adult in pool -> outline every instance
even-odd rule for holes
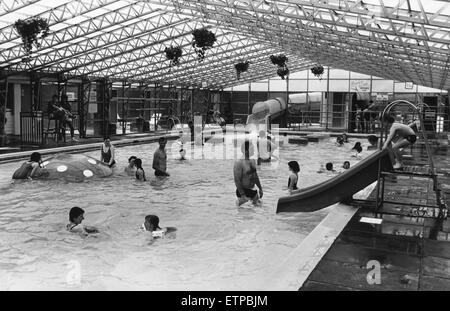
[[[253,144],[251,144],[249,140],[245,140],[241,147],[241,150],[244,156],[244,159],[240,159],[235,161],[234,166],[234,179],[236,187],[236,194],[238,198],[237,205],[239,206],[251,200],[255,206],[260,203],[260,199],[263,195],[262,187],[257,173],[255,160],[250,158],[254,153],[254,149]],[[259,189],[259,195],[258,191],[253,189],[256,185]]]
[[[30,161],[24,162],[21,167],[17,169],[14,173],[12,177],[12,179],[29,179],[43,177],[46,175],[47,171],[43,168],[41,166],[42,161],[42,157],[40,153],[38,152],[33,152],[30,157]]]
[[[84,234],[94,233],[98,233],[99,232],[97,228],[89,226],[84,226],[81,228],[76,228],[84,219],[84,215],[85,211],[79,207],[76,206],[71,208],[69,212],[69,222],[66,226],[66,229],[71,232],[76,232]]]
[[[167,139],[164,137],[160,137],[159,140],[159,147],[155,152],[153,158],[153,162],[152,167],[155,171],[155,176],[171,176],[166,172],[167,168],[167,154],[165,150],[166,142],[167,144]]]
[[[104,142],[101,147],[101,154],[100,161],[104,162],[104,163],[108,164],[108,166],[112,168],[116,163],[115,160],[115,154],[114,147],[111,143],[111,141],[109,137],[104,137]]]

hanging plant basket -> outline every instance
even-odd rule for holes
[[[271,62],[279,67],[286,67],[286,63],[288,62],[288,58],[284,54],[281,54],[277,55],[271,55],[270,58]]]
[[[324,72],[324,67],[320,65],[318,65],[313,67],[312,66],[311,71],[314,75],[315,76],[319,78],[320,79],[322,79],[322,76]]]
[[[289,75],[289,70],[286,66],[284,67],[280,67],[277,71],[278,76],[280,76],[284,81],[285,77],[285,76]]]
[[[182,51],[181,47],[177,46],[175,47],[171,46],[165,48],[166,57],[169,61],[170,59],[170,66],[177,66],[180,64],[179,59],[182,55],[183,51]]]
[[[192,44],[194,48],[196,53],[197,53],[199,62],[203,61],[205,57],[205,51],[213,46],[217,39],[216,38],[215,34],[205,28],[200,28],[202,29],[195,29],[192,33],[194,37]]]
[[[239,81],[240,77],[240,74],[247,71],[249,67],[249,61],[245,61],[247,62],[242,62],[235,64],[235,68],[237,72],[237,78]]]
[[[47,20],[38,17],[26,20],[22,20],[20,19],[15,22],[14,27],[22,38],[23,46],[27,54],[31,54],[33,46],[34,44],[38,48],[41,46],[38,40],[47,36],[49,32],[49,26]]]

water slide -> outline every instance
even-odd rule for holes
[[[350,197],[354,194],[358,192],[377,180],[378,176],[378,169],[380,164],[382,171],[392,171],[393,169],[389,153],[393,151],[387,149],[383,150],[378,150],[346,171],[324,182],[300,190],[292,195],[279,198],[277,206],[277,213],[284,212],[313,212],[327,207]]]
[[[283,117],[287,107],[285,99],[281,97],[276,98],[267,100],[268,101],[256,102],[252,109],[252,114],[248,116],[247,120],[247,124],[265,124],[267,129],[271,129],[270,124],[281,124],[284,122]]]

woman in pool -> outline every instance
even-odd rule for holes
[[[288,186],[289,194],[292,194],[293,191],[298,189],[297,185],[298,179],[298,172],[301,170],[297,161],[290,161],[288,162],[289,170],[292,172],[288,180]]]
[[[105,137],[101,149],[101,154],[100,161],[101,161],[107,164],[111,168],[116,164],[115,159],[115,155],[114,148],[109,137]]]
[[[134,163],[137,158],[136,156],[131,156],[128,160],[128,164],[124,169],[128,176],[131,176],[135,175],[136,171],[135,163]]]
[[[94,227],[88,226],[84,226],[81,228],[76,228],[84,219],[84,215],[85,211],[79,207],[76,206],[71,208],[69,212],[69,224],[66,225],[66,229],[71,232],[76,232],[84,234],[94,233],[98,233],[100,231]]]
[[[12,177],[12,179],[27,179],[38,178],[44,175],[45,175],[46,171],[45,169],[41,167],[42,159],[41,154],[38,152],[33,152],[30,157],[30,161],[24,162],[20,168],[15,171]]]
[[[137,180],[144,181],[146,181],[145,172],[142,167],[142,160],[138,158],[134,160],[134,165],[135,163],[136,169],[135,176]]]
[[[163,237],[166,233],[168,233],[176,231],[176,228],[172,227],[168,227],[162,228],[159,225],[159,217],[155,215],[147,215],[144,222],[141,226],[142,231],[148,231],[152,233],[152,237],[155,238]]]

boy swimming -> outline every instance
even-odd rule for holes
[[[159,217],[155,215],[147,215],[144,222],[141,226],[141,230],[151,232],[153,238],[158,238],[162,237],[167,233],[173,232],[177,230],[175,227],[169,227],[161,228],[159,225]]]
[[[66,226],[66,230],[73,232],[77,232],[85,234],[94,233],[98,233],[99,231],[95,227],[85,226],[81,228],[77,228],[75,229],[84,219],[84,215],[85,211],[79,207],[76,206],[71,208],[69,212],[69,222]]]

